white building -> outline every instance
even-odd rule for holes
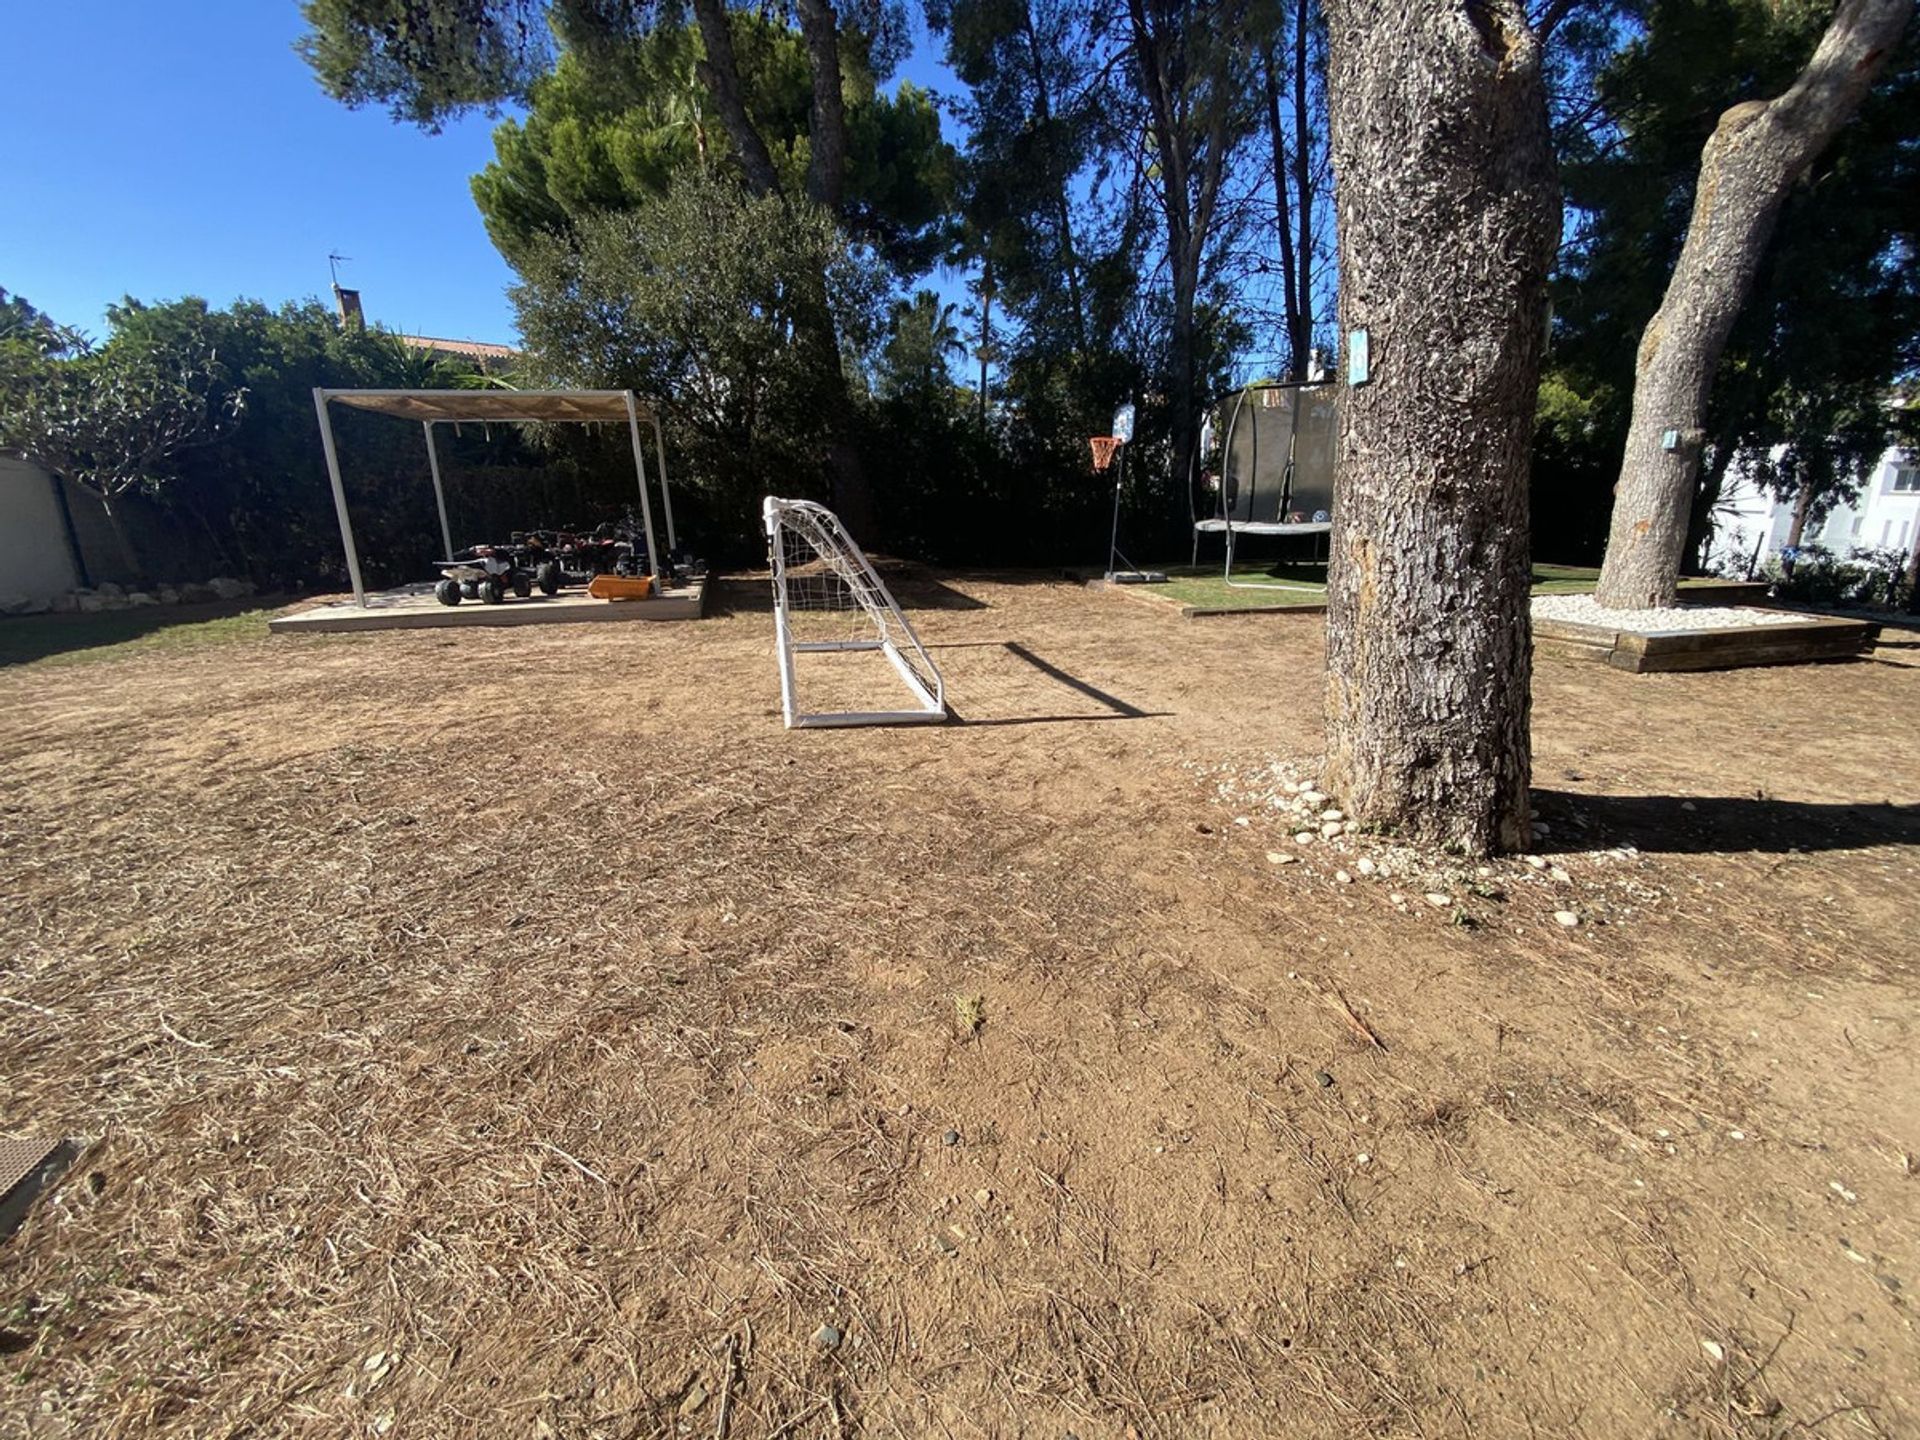
[[[1807,523],[1801,538],[1802,548],[1817,546],[1844,560],[1857,548],[1892,550],[1911,555],[1920,539],[1920,458],[1892,448],[1884,453],[1852,502],[1837,506],[1820,521]],[[1750,564],[1762,565],[1778,556],[1790,533],[1794,506],[1792,500],[1778,500],[1754,483],[1750,473],[1736,461],[1724,488],[1711,555],[1711,567],[1724,573],[1745,573]]]

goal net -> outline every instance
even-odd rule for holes
[[[942,676],[886,586],[831,510],[812,502],[766,497],[762,514],[769,542],[783,710],[788,728],[926,722],[946,719]],[[913,708],[901,708],[898,695],[903,685]]]

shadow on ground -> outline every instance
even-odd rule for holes
[[[1535,845],[1542,852],[1630,845],[1644,852],[1687,854],[1691,853],[1824,851],[1920,843],[1920,806],[1886,803],[1828,804],[1777,800],[1763,795],[1749,796],[1596,795],[1536,789],[1535,804],[1552,830]]]
[[[191,605],[141,607],[128,610],[18,617],[0,620],[0,666],[20,665],[53,657],[139,641],[195,643],[205,632],[198,627],[255,613],[265,615],[261,599],[251,598]]]
[[[947,697],[950,721],[970,728],[1034,724],[1063,724],[1153,718],[1168,713],[1146,711],[1080,678],[1015,641],[937,643],[928,649],[940,652],[986,652],[991,656],[1005,656],[1021,663],[1013,673],[1026,677],[1028,683],[1007,683],[1008,671],[995,678],[991,668],[949,678]],[[1055,702],[1063,698],[1055,687],[1063,687],[1084,708],[1072,713]],[[969,692],[978,696],[982,705],[975,709],[966,702]]]

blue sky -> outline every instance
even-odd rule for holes
[[[361,289],[369,318],[406,332],[485,340],[512,340],[511,310],[503,292],[513,276],[487,240],[467,182],[492,156],[490,119],[468,117],[431,136],[391,121],[382,109],[350,110],[325,96],[292,48],[302,29],[296,0],[71,0],[0,5],[0,47],[15,87],[0,186],[0,284],[58,319],[99,336],[105,307],[127,293],[149,301],[197,294],[220,306],[244,296],[273,303],[328,293],[328,252],[345,254],[341,283]],[[953,88],[923,41],[902,75],[925,86]]]

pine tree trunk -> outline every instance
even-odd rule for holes
[[[761,195],[779,194],[780,186],[768,148],[746,109],[724,0],[693,0],[692,6],[706,55],[699,63],[699,73],[714,102],[734,147],[750,190]]]
[[[836,14],[830,0],[797,0],[796,10],[809,59],[812,95],[808,134],[810,149],[808,191],[815,202],[837,212],[842,202],[847,144]]]
[[[1912,12],[1912,0],[1843,0],[1809,64],[1785,93],[1770,102],[1751,101],[1726,111],[1704,148],[1688,233],[1665,295],[1639,346],[1633,407],[1597,599],[1610,608],[1647,608],[1674,604],[1711,386],[1724,346],[1747,296],[1789,189],[1857,109]]]
[[[1796,495],[1788,533],[1783,548],[1798,549],[1801,544],[1805,526],[1809,517],[1813,492],[1810,486],[1803,481]]]
[[[1329,584],[1326,783],[1355,819],[1476,854],[1525,845],[1528,836],[1530,669],[1528,487],[1531,433],[1545,328],[1546,276],[1558,242],[1559,202],[1537,46],[1518,0],[1328,0],[1331,133],[1339,227],[1340,325],[1370,332],[1372,381],[1345,391]]]
[[[1294,380],[1306,379],[1307,346],[1303,343],[1291,202],[1288,183],[1289,163],[1281,115],[1280,82],[1274,48],[1270,43],[1261,50],[1261,73],[1271,154],[1275,214],[1289,359],[1288,374]]]
[[[1309,0],[1297,0],[1293,85],[1294,117],[1294,166],[1295,222],[1297,226],[1296,263],[1297,290],[1291,309],[1295,327],[1292,345],[1296,379],[1306,380],[1310,372],[1314,318],[1313,287],[1314,259],[1312,242],[1314,195],[1309,132]]]

